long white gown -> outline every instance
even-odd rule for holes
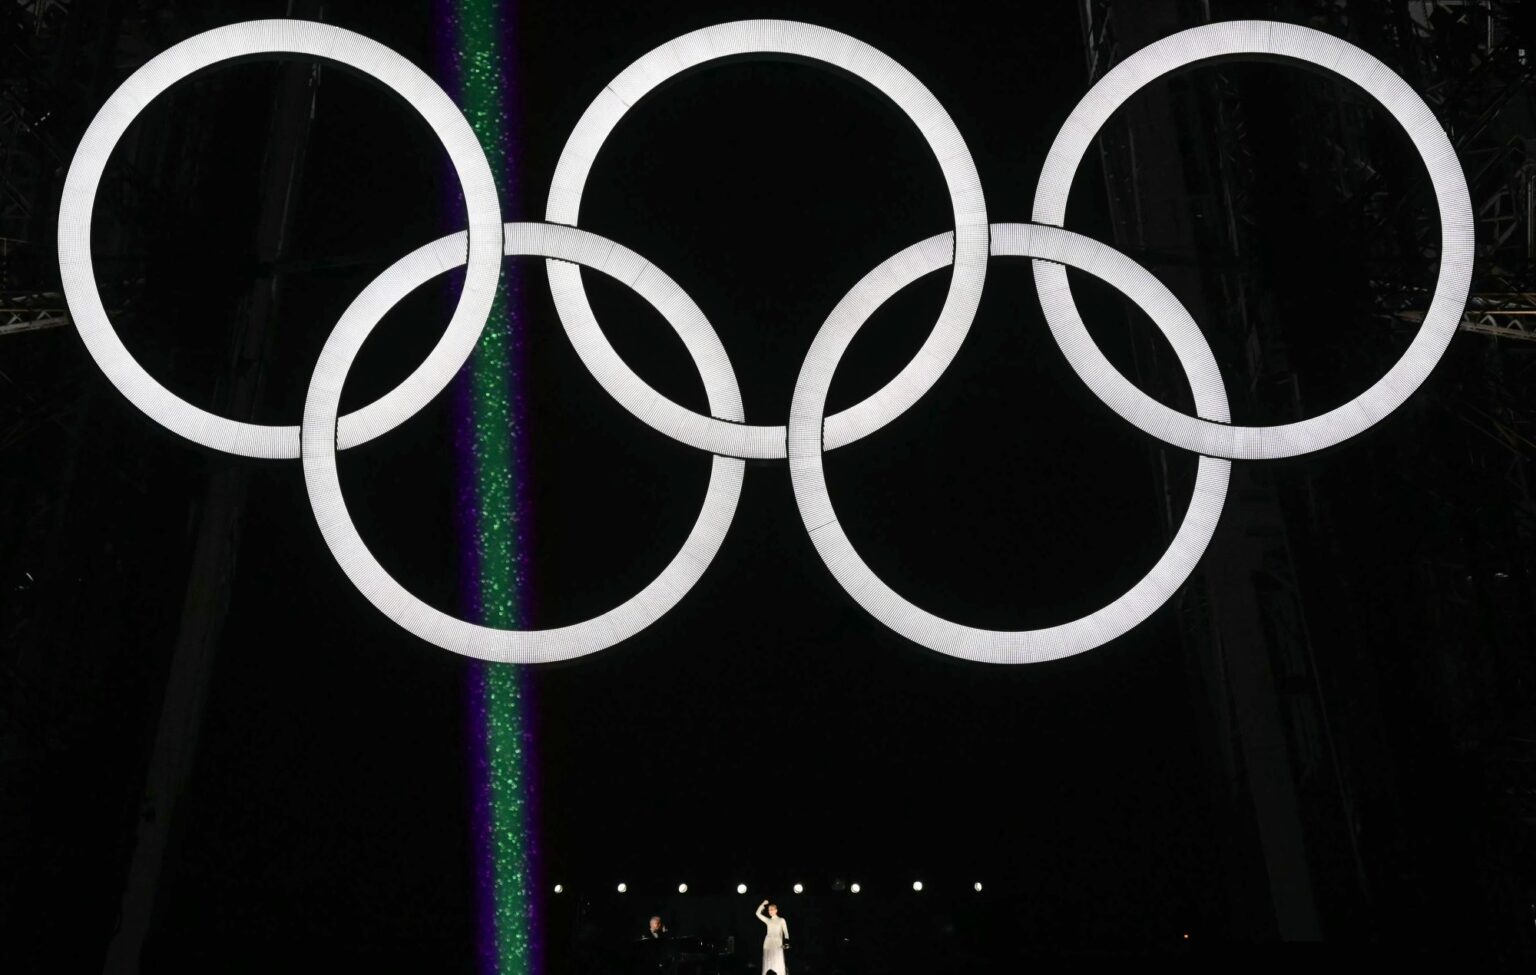
[[[788,937],[787,924],[783,917],[771,917],[765,914],[763,907],[759,906],[755,915],[767,926],[763,947],[762,973],[766,975],[771,971],[779,975],[786,975],[787,971],[783,946]]]

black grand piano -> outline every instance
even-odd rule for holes
[[[630,953],[632,962],[628,970],[636,975],[658,975],[718,975],[735,955],[734,936],[720,940],[686,936],[685,937],[644,938],[634,944]]]

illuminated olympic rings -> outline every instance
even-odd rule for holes
[[[426,641],[473,658],[528,663],[570,659],[611,646],[639,632],[674,606],[709,567],[734,517],[747,459],[786,458],[799,510],[816,549],[847,593],[887,627],[936,652],[991,663],[1027,663],[1080,653],[1129,631],[1164,603],[1189,577],[1215,531],[1226,493],[1231,460],[1290,457],[1337,444],[1378,422],[1416,390],[1442,355],[1465,308],[1475,248],[1466,179],[1447,137],[1424,102],[1387,66],[1346,42],[1307,28],[1262,21],[1223,22],[1180,32],[1135,53],[1094,85],[1064,123],[1042,168],[1031,224],[989,224],[976,167],[954,123],[925,86],[890,58],[849,35],[786,20],[733,22],[691,32],[649,52],[605,87],[577,123],[556,166],[543,223],[502,224],[495,184],[476,137],[453,103],[426,75],[388,48],[333,25],[282,20],[241,23],[199,34],[147,62],[110,97],[84,134],[67,176],[60,208],[59,253],[64,292],[86,348],[113,384],[155,422],[200,445],[243,456],[300,459],[321,536],[348,577],[383,614]],[[443,142],[464,190],[468,229],[418,248],[384,271],[349,306],[330,335],[312,375],[299,428],[242,423],[208,413],[169,393],[130,356],[108,319],[95,285],[89,231],[96,190],[112,149],[143,106],[181,78],[224,60],[263,54],[299,54],[336,61],[370,76],[409,103]],[[1151,273],[1110,247],[1062,229],[1071,181],[1089,144],[1112,112],[1149,81],[1198,60],[1242,55],[1287,58],[1334,72],[1368,92],[1402,125],[1427,167],[1436,195],[1441,228],[1440,270],[1429,310],[1413,342],[1385,376],[1352,401],[1314,418],[1269,428],[1232,425],[1216,359],[1189,313]],[[622,406],[658,432],[715,455],[700,514],[681,549],[656,579],[624,604],[585,622],[547,630],[498,630],[458,620],[425,604],[390,576],[362,543],[341,495],[335,452],[375,438],[407,420],[444,388],[471,354],[492,305],[503,255],[544,257],[560,322],[586,367]],[[1103,608],[1066,624],[1029,631],[984,631],[933,616],[894,592],[860,559],[838,521],[822,471],[821,454],[880,430],[927,392],[954,358],[975,316],[990,256],[1031,258],[1047,324],[1077,375],[1116,413],[1151,436],[1201,455],[1191,505],[1165,554],[1139,582]],[[786,426],[746,425],[734,371],[716,332],[704,314],[669,276],[622,245],[576,228],[583,188],[602,144],[629,107],[678,73],[719,59],[766,54],[813,60],[841,69],[887,96],[915,124],[940,164],[953,212],[955,229],[913,245],[873,269],[834,307],[802,362]],[[1192,387],[1196,417],[1153,401],[1115,370],[1091,339],[1077,311],[1064,269],[1078,267],[1119,289],[1148,315],[1173,347]],[[826,390],[849,341],[883,302],[918,277],[952,265],[945,303],[918,354],[882,389],[843,412],[825,417]],[[465,283],[447,329],[424,362],[391,392],[350,414],[339,415],[340,390],[362,344],[390,307],[433,276],[467,264]],[[703,415],[671,402],[635,374],[607,341],[586,298],[579,265],[600,271],[631,287],[656,308],[682,339],[704,382],[710,414]]]

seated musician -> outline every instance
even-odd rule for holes
[[[660,916],[652,916],[649,920],[649,926],[647,931],[642,940],[664,940],[670,938],[668,931]]]

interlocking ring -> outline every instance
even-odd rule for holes
[[[653,50],[621,73],[590,105],[568,139],[551,183],[546,220],[575,226],[585,183],[600,147],[627,110],[653,89],[684,71],[721,59],[749,55],[788,55],[839,68],[890,98],[917,127],[941,166],[955,218],[953,277],[937,322],[913,359],[888,383],[869,398],[826,420],[829,448],[850,443],[888,424],[931,388],[958,351],[979,305],[987,265],[988,227],[980,180],[967,147],[950,117],[924,85],[892,59],[861,41],[826,28],[786,21],[744,21],[713,26],[686,34]],[[577,267],[549,261],[548,274],[559,314],[574,345],[603,388],[636,417],[669,437],[718,455],[769,459],[786,457],[785,428],[732,424],[685,409],[652,389],[621,360],[595,322]]]
[[[1043,166],[1031,224],[989,224],[974,163],[950,117],[920,82],[888,57],[853,37],[785,20],[721,24],[684,35],[642,57],[606,86],[577,124],[557,164],[544,223],[502,224],[490,169],[468,124],[431,80],[390,50],[341,28],[299,21],[258,21],[216,29],[176,45],[135,72],[104,105],[82,139],[66,179],[59,224],[61,274],[67,300],[88,351],[124,395],[159,424],[204,446],[250,457],[299,458],[322,537],[351,582],[386,616],[427,642],[479,659],[530,663],[572,658],[610,647],[643,629],[679,602],[711,563],[735,514],[747,458],[786,458],[800,514],[816,549],[839,584],[878,620],[910,640],[941,653],[991,663],[1029,663],[1083,652],[1129,631],[1162,605],[1187,580],[1212,537],[1225,499],[1231,460],[1287,457],[1328,447],[1367,429],[1410,396],[1441,357],[1465,306],[1474,246],[1469,194],[1453,149],[1427,107],[1390,69],[1353,46],[1317,31],[1273,22],[1241,21],[1190,29],[1155,43],[1119,65],[1090,90],[1065,123]],[[379,275],[350,305],[325,343],[308,388],[301,427],[262,426],[217,417],[172,395],[130,357],[103,310],[91,265],[88,233],[95,192],[111,149],[145,103],[191,72],[227,59],[263,53],[297,53],[334,60],[378,79],[418,111],[444,143],[464,188],[469,228],[414,250]],[[1073,175],[1089,143],[1111,113],[1146,82],[1197,60],[1247,54],[1286,57],[1333,71],[1368,91],[1403,125],[1431,173],[1442,226],[1441,268],[1429,314],[1402,359],[1360,397],[1322,416],[1276,427],[1232,426],[1224,390],[1212,351],[1188,312],[1149,271],[1107,246],[1061,228]],[[657,578],[627,602],[584,623],[538,631],[498,630],[461,621],[428,606],[389,576],[363,543],[347,511],[335,465],[335,452],[379,436],[413,415],[445,387],[472,352],[490,308],[503,255],[543,257],[561,322],[585,366],[623,407],[662,434],[715,455],[700,515],[681,549]],[[990,256],[1031,258],[1046,322],[1075,372],[1109,407],[1150,436],[1201,455],[1191,504],[1167,551],[1141,580],[1108,605],[1075,621],[1030,631],[987,631],[935,617],[895,593],[860,559],[835,516],[820,455],[883,428],[930,389],[954,357],[974,318]],[[628,248],[575,227],[583,188],[604,140],[631,105],[679,72],[727,57],[767,53],[836,66],[885,94],[915,123],[938,159],[952,202],[956,228],[902,250],[862,278],[828,316],[801,365],[786,426],[748,426],[730,359],[707,317],[671,278]],[[1075,266],[1113,285],[1143,309],[1170,342],[1193,390],[1196,417],[1181,414],[1143,395],[1104,358],[1080,319],[1064,272]],[[421,366],[387,395],[349,415],[339,416],[340,392],[358,350],[385,313],[409,292],[443,271],[468,264],[465,284],[447,330]],[[913,280],[952,264],[945,305],[918,354],[882,389],[848,410],[824,419],[827,388],[849,341],[882,303]],[[698,414],[670,401],[639,378],[608,343],[587,300],[577,265],[594,268],[628,285],[655,307],[682,339],[704,382],[710,414]]]
[[[325,542],[354,585],[387,617],[428,642],[475,658],[505,662],[533,663],[567,659],[603,649],[634,635],[673,607],[701,576],[714,557],[733,518],[742,485],[745,460],[714,456],[709,483],[698,519],[680,551],[653,582],[622,605],[583,623],[545,630],[502,630],[469,623],[434,609],[406,590],[378,563],[359,536],[342,497],[335,460],[337,419],[341,389],[358,350],[385,313],[403,296],[432,277],[463,262],[465,234],[441,238],[402,259],[374,280],[344,313],[323,348],[306,396],[303,425],[303,468],[311,503]],[[582,230],[550,224],[506,224],[505,254],[543,257],[591,267],[629,285],[656,308],[679,335],[704,378],[709,408],[726,419],[740,422],[743,415],[739,389],[716,334],[694,304],[674,282],[626,248]]]
[[[1212,537],[1224,503],[1231,463],[1201,456],[1189,508],[1167,551],[1139,582],[1109,605],[1071,622],[1038,630],[990,631],[957,624],[923,611],[894,592],[861,560],[835,516],[823,473],[821,431],[825,400],[835,368],[855,334],[887,298],[916,279],[949,263],[952,241],[947,233],[908,248],[870,272],[836,307],[814,339],[797,380],[790,411],[788,456],[793,488],[804,524],[824,562],[842,587],[875,618],[912,641],[942,653],[988,663],[1025,663],[1059,658],[1099,646],[1142,622],[1186,581]],[[1182,330],[1199,337],[1198,328],[1178,300],[1144,268],[1103,244],[1045,225],[993,225],[990,252],[997,256],[1026,257],[1077,267],[1101,278],[1132,299],[1168,337]],[[1228,407],[1213,354],[1201,338],[1196,346],[1174,344],[1177,357],[1191,384],[1198,414],[1222,423],[1228,419]]]
[[[1038,223],[1062,226],[1072,179],[1089,144],[1112,113],[1144,85],[1180,67],[1211,58],[1253,55],[1293,60],[1335,73],[1366,91],[1404,128],[1427,168],[1436,197],[1441,228],[1440,269],[1430,307],[1413,341],[1384,377],[1357,398],[1316,417],[1278,426],[1245,427],[1189,417],[1150,398],[1118,372],[1093,342],[1076,309],[1063,266],[1036,261],[1035,274],[1049,328],[1079,377],[1118,415],[1155,438],[1200,454],[1237,459],[1283,458],[1319,451],[1361,433],[1401,405],[1428,377],[1456,331],[1468,298],[1475,247],[1472,213],[1466,180],[1451,144],[1432,113],[1410,86],[1381,62],[1347,42],[1308,28],[1266,21],[1236,21],[1193,28],[1160,40],[1126,59],[1102,78],[1072,111],[1049,150],[1037,188],[1033,218]]]
[[[460,182],[467,210],[468,268],[459,299],[444,335],[418,368],[387,395],[341,419],[337,434],[341,447],[356,446],[389,431],[419,411],[449,383],[474,349],[494,300],[501,268],[501,216],[494,177],[473,130],[450,98],[431,79],[399,54],[361,35],[326,24],[292,20],[242,22],[198,34],[168,49],[139,68],[112,94],[89,125],[73,157],[61,197],[58,232],[61,281],[71,315],[90,355],[122,394],[158,424],[205,447],[247,457],[289,459],[300,457],[299,427],[277,427],[230,420],[193,406],[164,388],[130,355],[108,318],[96,286],[90,246],[92,213],[98,185],[114,146],[145,106],[171,85],[206,67],[238,58],[264,54],[300,54],[334,61],[363,73],[392,91],[420,114],[442,142]]]

